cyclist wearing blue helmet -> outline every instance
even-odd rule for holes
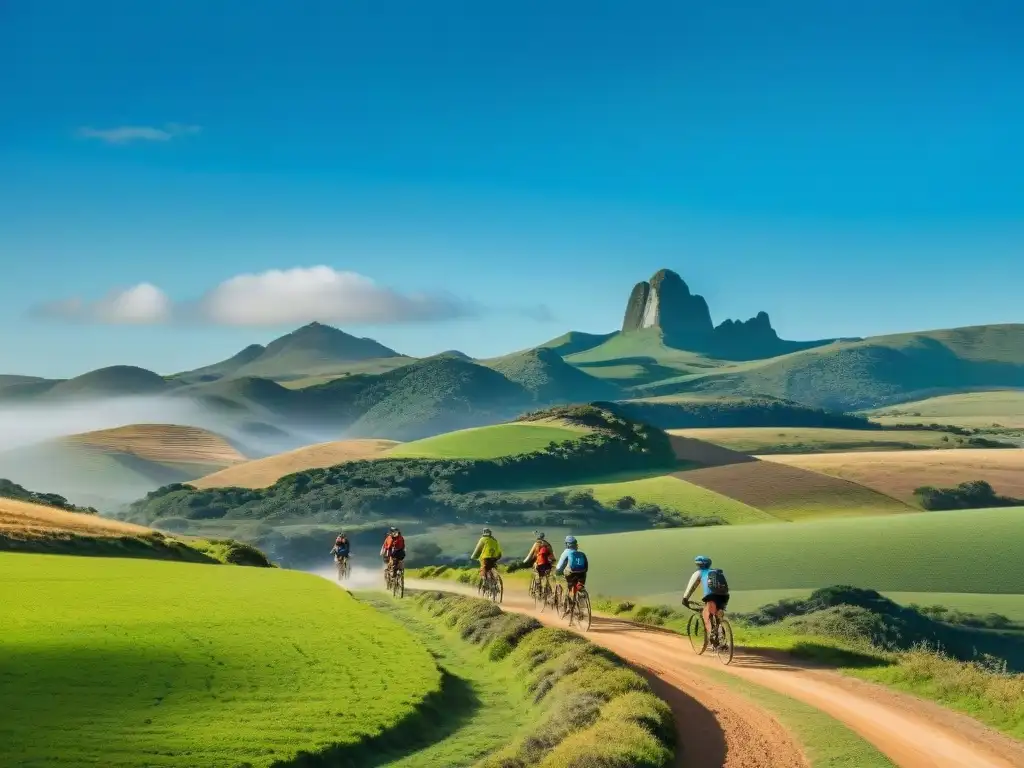
[[[702,599],[704,606],[702,613],[708,637],[712,637],[710,621],[711,616],[725,611],[729,601],[729,587],[722,569],[712,569],[712,560],[708,557],[701,555],[695,558],[696,569],[689,581],[685,590],[682,602],[686,605],[690,605],[690,598],[699,586],[702,587]]]
[[[561,575],[564,571],[568,589],[571,594],[578,590],[580,586],[585,584],[589,565],[586,555],[579,550],[577,540],[572,536],[566,536],[565,541],[565,549],[561,555],[555,568],[556,574]]]

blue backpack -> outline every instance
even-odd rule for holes
[[[729,587],[724,572],[720,569],[710,569],[707,575],[707,587],[710,595],[723,596],[729,595]]]
[[[569,554],[567,564],[569,570],[575,573],[586,571],[588,568],[588,563],[586,555],[582,552],[578,550],[572,550]]]

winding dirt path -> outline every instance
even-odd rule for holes
[[[738,650],[733,663],[726,668],[714,659],[695,655],[684,637],[668,631],[595,615],[588,639],[611,650],[644,672],[676,713],[681,745],[678,765],[700,768],[746,768],[808,766],[798,744],[775,719],[742,696],[700,674],[703,668],[722,670],[815,707],[848,726],[902,768],[1021,768],[1024,764],[1024,744],[991,730],[974,720],[918,698],[796,661],[788,657]],[[546,624],[565,627],[566,623],[548,613],[538,614],[525,596],[506,593],[502,608],[534,616]],[[476,594],[473,590],[449,582],[409,581],[410,587]]]

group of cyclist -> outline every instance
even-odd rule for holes
[[[586,554],[580,550],[578,540],[572,534],[564,538],[565,547],[558,559],[554,559],[554,551],[544,532],[535,532],[536,539],[523,561],[525,565],[532,565],[538,579],[549,578],[553,570],[558,577],[564,574],[570,594],[575,594],[586,582],[589,566]],[[699,587],[702,592],[702,615],[709,637],[716,641],[711,629],[712,617],[725,611],[729,601],[729,588],[722,569],[712,569],[712,559],[699,554],[694,560],[696,568],[684,590],[682,604],[693,607],[690,599]],[[480,577],[485,580],[504,554],[491,528],[484,528],[470,559],[480,561]],[[404,537],[397,527],[391,526],[379,551],[386,571],[403,568],[406,554]],[[351,552],[348,536],[343,531],[337,538],[331,552],[338,564],[348,559]]]

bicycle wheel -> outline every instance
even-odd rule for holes
[[[392,576],[390,568],[386,568],[384,573],[385,583],[385,587],[386,591],[392,591]]]
[[[733,659],[734,654],[733,633],[730,622],[723,618],[718,621],[717,633],[718,639],[718,643],[715,650],[717,658],[724,664],[729,665]]]
[[[687,635],[690,641],[691,646],[698,655],[703,654],[707,646],[707,638],[702,616],[699,614],[694,614],[688,619],[687,626]]]
[[[495,574],[495,578],[493,586],[494,590],[492,599],[497,603],[501,603],[503,600],[503,582],[500,574]]]
[[[588,592],[584,589],[577,594],[576,605],[575,611],[580,628],[584,631],[589,631],[592,619],[591,605]]]
[[[561,584],[557,584],[554,590],[552,602],[552,607],[554,610],[556,615],[560,616],[562,607],[564,600],[564,591]]]
[[[392,593],[395,598],[404,598],[404,574],[402,571],[398,571],[394,576],[392,582]]]
[[[540,580],[535,576],[531,581],[529,593],[534,602],[534,609],[537,610],[538,608],[543,606],[543,591]]]

